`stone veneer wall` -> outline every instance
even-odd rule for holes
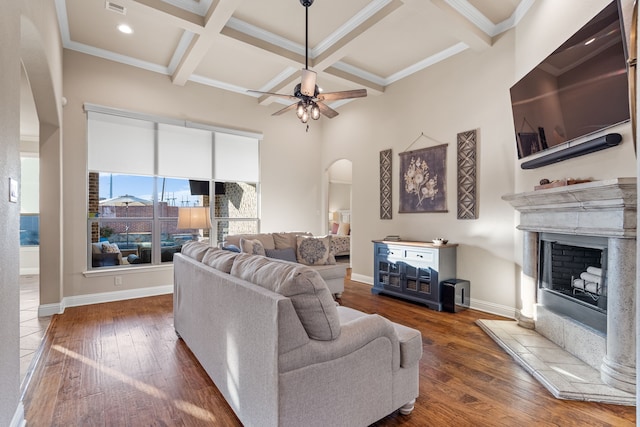
[[[253,218],[257,216],[258,209],[257,184],[229,182],[224,184],[225,194],[216,194],[215,199],[214,214],[214,218]],[[223,242],[226,235],[249,234],[258,232],[255,221],[230,221],[226,227],[222,226],[218,227],[217,234],[217,242]]]
[[[88,211],[92,213],[97,213],[99,210],[99,173],[93,172],[89,172],[89,182],[88,184],[89,190]],[[99,234],[99,227],[98,223],[93,223],[91,227],[91,242],[98,242],[100,237]]]

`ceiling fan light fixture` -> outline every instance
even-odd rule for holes
[[[305,108],[301,118],[300,119],[302,123],[307,123],[309,119],[309,114]]]
[[[305,96],[314,97],[315,95],[317,74],[313,71],[306,69],[302,69],[302,75],[300,92]]]
[[[297,103],[296,114],[299,119],[301,119],[306,109],[304,103],[301,101]]]
[[[318,120],[320,117],[320,109],[316,103],[314,102],[313,101],[311,108],[311,118],[314,120]]]

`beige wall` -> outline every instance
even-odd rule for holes
[[[587,177],[594,179],[636,175],[629,124],[614,129],[623,135],[623,144],[615,148],[531,171],[522,170],[517,159],[509,95],[509,87],[532,68],[607,4],[609,0],[557,2],[546,0],[536,2],[518,28],[497,37],[492,47],[480,53],[469,50],[390,86],[382,96],[357,100],[342,108],[339,117],[325,124],[323,167],[342,157],[353,160],[352,222],[358,225],[352,243],[352,263],[354,278],[371,283],[373,272],[373,248],[370,240],[397,233],[404,239],[427,240],[443,235],[458,245],[458,277],[470,280],[472,304],[477,308],[512,315],[519,304],[519,279],[521,260],[521,233],[516,230],[517,218],[514,210],[500,198],[506,193],[531,191],[541,178]],[[399,188],[398,154],[406,149],[422,132],[432,139],[420,138],[410,149],[415,149],[447,143],[447,193],[448,213],[402,214],[397,213]],[[478,194],[479,216],[478,220],[456,220],[456,133],[478,128]],[[379,150],[393,149],[393,220],[379,220]]]
[[[254,98],[191,83],[181,86],[172,85],[169,77],[71,51],[64,51],[64,77],[65,95],[68,100],[64,117],[65,144],[64,157],[64,281],[64,298],[104,292],[172,285],[173,273],[171,266],[151,269],[85,276],[87,261],[87,211],[86,116],[83,110],[83,103],[89,103],[238,129],[263,133],[264,138],[260,144],[261,170],[261,229],[265,231],[306,230],[316,233],[324,233],[325,227],[321,220],[320,140],[321,130],[314,122],[309,131],[293,116],[271,117],[271,113],[282,106],[278,104],[267,108],[258,105]],[[122,286],[115,287],[114,275],[122,276]],[[126,152],[117,155],[127,156]]]
[[[14,2],[3,2],[0,7],[0,90],[2,97],[2,105],[0,109],[0,182],[0,215],[2,219],[0,227],[0,237],[3,243],[0,247],[0,326],[0,341],[2,345],[0,352],[0,425],[9,425],[19,409],[19,317],[18,266],[15,260],[19,250],[19,240],[18,236],[20,205],[16,203],[9,203],[8,184],[9,177],[18,180],[20,176],[19,141],[19,120],[20,74],[19,59],[20,27],[19,23],[20,5]]]

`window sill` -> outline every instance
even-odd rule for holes
[[[104,269],[96,270],[89,270],[82,273],[84,277],[98,277],[105,276],[122,275],[138,273],[151,272],[169,270],[173,270],[173,264],[169,262],[168,264],[148,266],[132,267],[121,267]]]

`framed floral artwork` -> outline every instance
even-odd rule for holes
[[[400,153],[400,180],[399,213],[447,212],[446,197],[446,160],[447,144]]]

